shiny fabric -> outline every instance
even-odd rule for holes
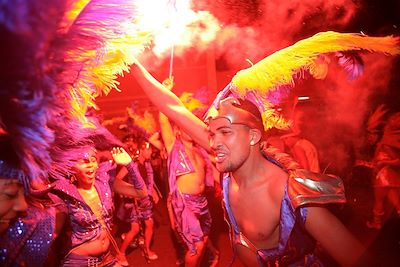
[[[205,195],[193,195],[180,193],[179,191],[175,191],[172,195],[172,204],[175,222],[177,231],[185,243],[192,254],[196,254],[197,250],[196,251],[195,243],[204,239],[204,237],[209,235],[212,221],[208,207],[208,203]]]
[[[187,155],[183,144],[181,140],[177,138],[168,159],[169,183],[171,202],[175,219],[176,227],[179,234],[193,255],[196,251],[195,242],[199,241],[209,234],[212,221],[208,207],[208,203],[205,195],[201,194],[197,195],[183,194],[177,189],[176,181],[178,176],[194,172],[194,168]],[[196,145],[195,147],[202,156],[206,165],[206,173],[205,182],[206,186],[214,186],[214,180],[211,163],[207,153],[204,149]]]
[[[301,170],[290,171],[289,177],[281,204],[280,223],[280,233],[278,246],[271,249],[264,249],[255,247],[243,234],[240,230],[233,215],[229,202],[229,187],[230,179],[229,174],[223,174],[223,204],[225,212],[225,216],[231,228],[231,242],[234,244],[241,244],[253,251],[257,257],[260,266],[291,266],[322,266],[321,262],[314,254],[315,242],[306,231],[305,227],[305,223],[307,215],[307,204],[316,204],[343,203],[345,200],[343,184],[340,178],[336,177],[313,173],[306,170],[300,169]]]
[[[223,192],[224,196],[223,201],[226,218],[231,228],[231,240],[232,244],[241,244],[253,251],[258,261],[260,266],[265,266],[279,264],[278,266],[320,266],[318,260],[314,257],[313,253],[315,245],[313,241],[306,232],[304,226],[307,214],[307,209],[305,206],[294,210],[287,192],[287,186],[285,189],[285,193],[281,203],[280,228],[280,234],[278,246],[272,249],[264,249],[255,247],[240,231],[232,212],[229,202],[228,187],[229,187],[230,177],[226,174],[223,178]]]
[[[7,267],[25,266],[26,267],[38,267],[43,266],[48,256],[48,253],[53,241],[53,234],[55,230],[55,212],[54,208],[41,209],[30,206],[27,211],[27,216],[21,219],[21,218],[9,227],[5,233],[0,238],[0,266]]]
[[[142,175],[139,169],[139,165],[140,166],[138,162],[133,162],[130,164],[126,166],[128,173],[127,177],[125,178],[127,182],[133,185],[134,185],[134,187],[138,189],[143,189],[145,185],[149,191],[150,189],[149,194],[153,192],[152,191],[154,183],[154,176],[152,167],[150,163],[151,162],[146,161],[144,165],[146,171],[146,175]]]
[[[344,185],[342,180],[338,177],[333,175],[327,175],[318,173],[314,173],[304,169],[289,170],[288,190],[288,194],[294,208],[308,204],[319,204],[340,203],[344,203],[346,202]]]
[[[176,177],[186,174],[191,173],[195,171],[193,165],[189,159],[189,158],[185,151],[184,145],[180,139],[176,138],[174,145],[168,158],[169,185],[169,189],[171,193],[177,190],[176,181]],[[214,180],[211,162],[206,151],[198,145],[193,146],[200,154],[203,158],[205,163],[206,173],[205,182],[206,186],[214,186]]]
[[[71,222],[72,230],[72,234],[71,239],[73,248],[88,241],[94,240],[100,236],[102,229],[102,224],[87,204],[79,193],[75,185],[66,179],[60,179],[55,182],[52,192],[54,194],[60,199],[67,210]],[[98,193],[102,210],[101,216],[108,227],[111,228],[113,216],[113,196],[111,188],[116,174],[116,166],[110,162],[107,161],[100,164],[96,174],[94,185]],[[128,175],[134,175],[132,172],[128,171]]]
[[[130,223],[138,223],[142,221],[147,220],[153,217],[153,203],[149,195],[144,198],[139,199],[125,198],[122,199],[117,212],[117,217],[121,220]]]
[[[121,198],[117,211],[117,217],[121,220],[130,223],[139,223],[140,221],[147,220],[153,217],[153,203],[151,197],[153,191],[154,181],[154,174],[152,166],[149,161],[145,161],[143,165],[138,162],[131,164],[131,167],[136,177],[141,177],[144,181],[147,187],[148,195],[144,198],[139,199],[125,198]],[[127,183],[132,183],[131,178],[130,180],[128,175]]]
[[[63,262],[62,267],[110,267],[115,266],[116,263],[116,259],[111,255],[110,250],[102,255],[97,257],[81,255],[74,254],[72,253],[67,255]]]

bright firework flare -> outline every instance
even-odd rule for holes
[[[187,47],[191,47],[194,42],[197,48],[204,47],[214,41],[217,33],[220,29],[219,21],[208,11],[194,11],[191,7],[191,0],[158,0],[150,1],[142,0],[137,2],[139,16],[138,19],[138,27],[145,31],[153,33],[153,51],[157,56],[162,57],[169,53],[170,49],[175,46],[178,49]]]

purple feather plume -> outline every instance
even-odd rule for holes
[[[350,81],[355,79],[363,74],[364,69],[364,65],[363,61],[361,57],[357,52],[352,52],[348,51],[346,52],[339,52],[335,53],[335,54],[338,59],[338,61],[339,65],[343,67],[348,74],[348,78]]]

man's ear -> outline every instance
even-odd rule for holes
[[[250,129],[250,145],[254,145],[258,143],[261,139],[262,135],[261,131],[259,129],[253,128],[254,129]]]

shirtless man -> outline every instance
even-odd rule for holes
[[[319,262],[313,253],[315,241],[319,241],[326,251],[342,266],[353,266],[363,253],[363,248],[338,219],[334,216],[321,204],[345,201],[341,186],[340,180],[336,180],[335,186],[323,187],[328,191],[310,193],[310,202],[306,202],[309,195],[303,193],[304,188],[308,189],[306,181],[314,186],[320,183],[318,178],[309,179],[301,173],[291,172],[265,156],[260,146],[262,140],[263,130],[261,117],[256,107],[247,102],[232,98],[221,100],[219,110],[208,119],[208,125],[189,112],[176,96],[151,76],[139,62],[130,68],[133,75],[140,84],[150,99],[158,108],[191,136],[200,145],[211,150],[215,156],[217,169],[224,174],[223,186],[224,192],[224,202],[232,232],[232,242],[236,253],[241,261],[248,266],[264,266],[271,264],[302,266]],[[326,193],[330,192],[330,198]]]
[[[212,186],[214,180],[213,169],[211,162],[206,151],[195,143],[192,138],[177,126],[171,124],[165,115],[160,114],[160,121],[161,133],[168,156],[169,198],[169,213],[173,230],[177,232],[186,245],[186,251],[184,261],[186,266],[199,266],[207,244],[212,221],[210,212],[209,212],[207,199],[204,193],[206,185]]]

